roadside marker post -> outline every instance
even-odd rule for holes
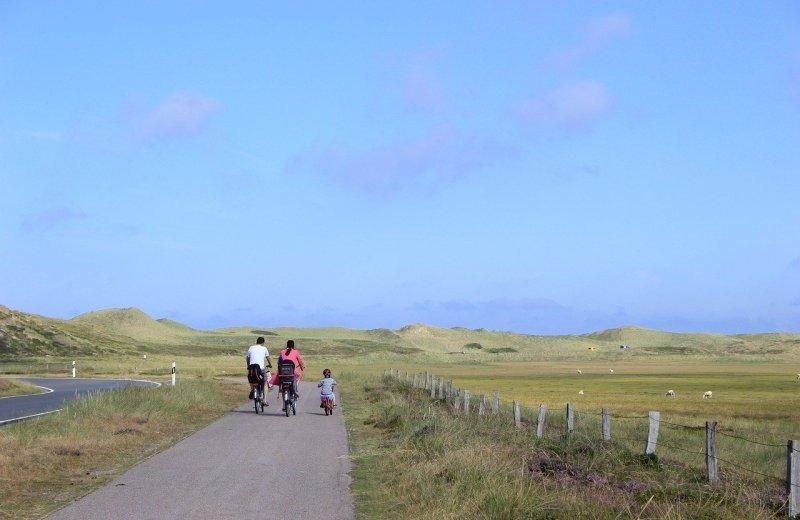
[[[174,387],[176,383],[176,363],[174,362],[172,362],[172,370],[171,368],[172,376],[172,386]]]
[[[75,378],[76,376],[76,368],[75,366],[76,362],[74,361],[72,361],[72,378]]]

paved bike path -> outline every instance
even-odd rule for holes
[[[256,415],[250,401],[207,427],[131,469],[107,485],[48,517],[52,520],[121,519],[162,519],[166,518],[193,519],[306,519],[355,520],[353,503],[349,494],[350,470],[346,430],[340,408],[329,418],[319,406],[317,389],[309,383],[301,383],[301,395],[296,416],[285,417],[273,389],[265,413]]]

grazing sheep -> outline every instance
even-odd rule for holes
[[[579,375],[583,373],[582,372],[579,368],[577,371],[578,376]]]
[[[614,369],[609,369],[609,373],[612,374],[614,374]]]
[[[583,390],[579,390],[578,394],[580,395],[584,395],[584,391]]]
[[[674,390],[671,389],[667,391],[665,395],[669,397],[675,397],[675,393]]]
[[[798,373],[797,376],[798,381],[800,381],[800,373]]]
[[[703,399],[712,398],[713,394],[712,391],[705,391],[703,395]]]

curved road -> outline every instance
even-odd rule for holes
[[[270,392],[269,405],[264,414],[255,415],[251,401],[244,402],[239,408],[168,449],[148,459],[101,488],[48,517],[52,520],[121,519],[154,520],[168,518],[195,519],[230,519],[355,520],[354,506],[349,494],[350,470],[346,429],[339,407],[330,418],[320,409],[317,388],[311,383],[301,383],[302,398],[298,403],[297,415],[288,418],[282,413],[275,389]]]
[[[112,379],[56,378],[18,378],[21,380],[39,387],[43,389],[45,393],[4,397],[0,398],[0,425],[56,411],[62,408],[65,402],[93,392],[106,391],[128,386],[148,386],[161,384],[148,381]]]

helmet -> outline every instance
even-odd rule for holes
[[[326,377],[326,378],[331,376],[331,370],[327,368],[323,370],[323,376]]]

